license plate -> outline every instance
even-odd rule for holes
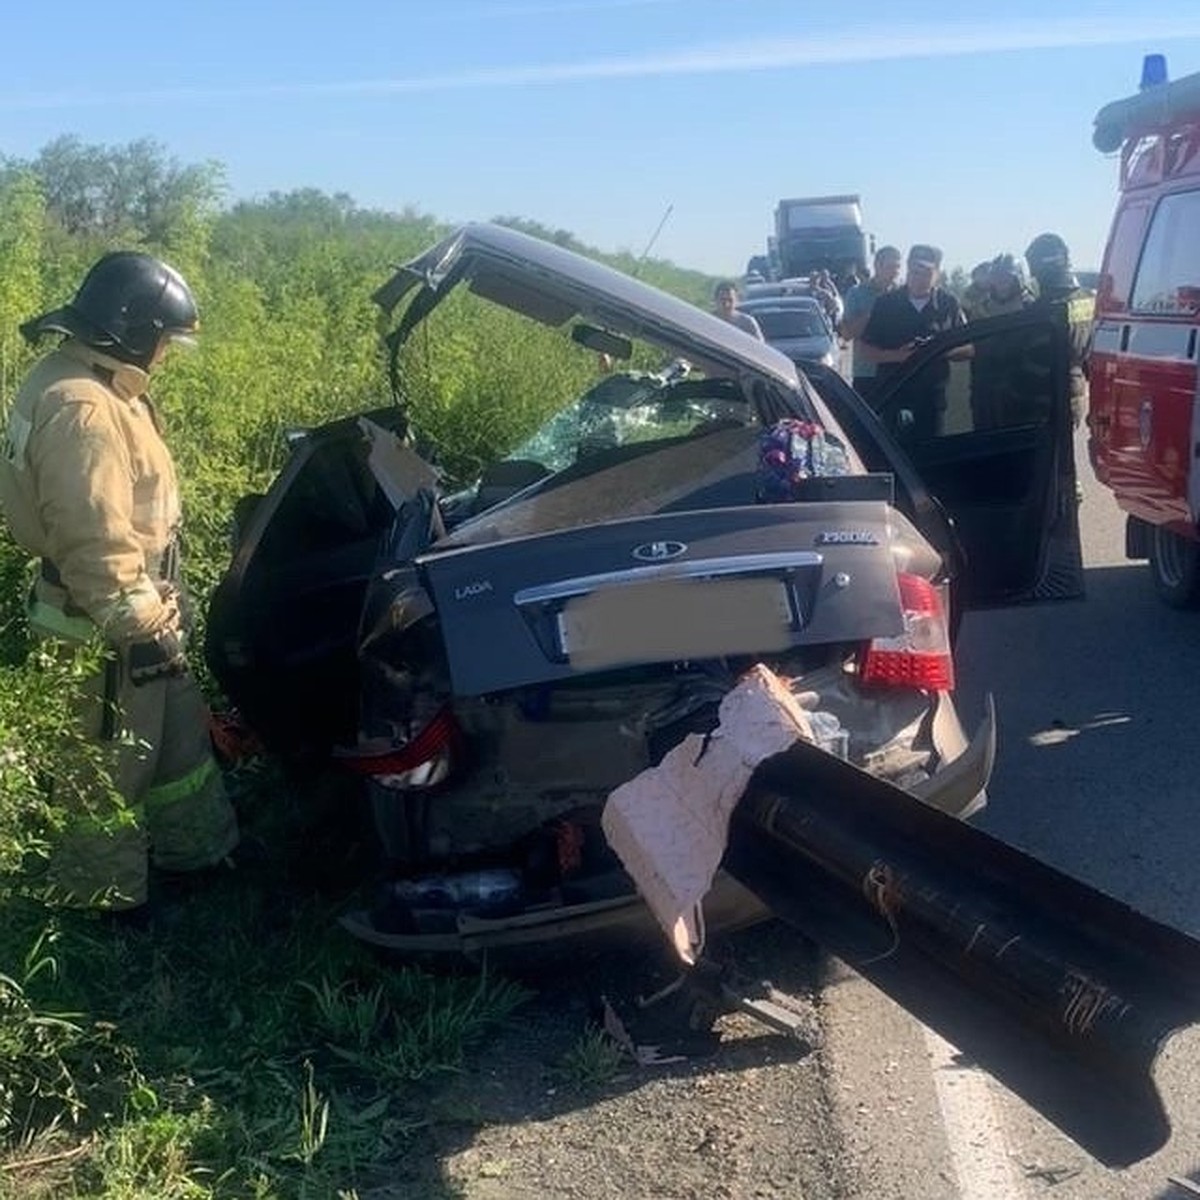
[[[786,584],[778,578],[734,578],[726,579],[659,581],[604,588],[570,599],[558,617],[559,647],[574,667],[591,670],[634,663],[713,658],[727,655],[783,651],[791,644],[795,624]]]

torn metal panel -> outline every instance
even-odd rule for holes
[[[792,686],[804,708],[832,713],[846,731],[848,742],[844,758],[872,774],[907,790],[926,784],[936,771],[965,752],[968,744],[948,694],[933,695],[910,689],[864,688],[856,674],[848,673],[840,663],[793,679]]]

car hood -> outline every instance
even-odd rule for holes
[[[560,326],[578,317],[614,333],[655,343],[670,356],[681,356],[701,366],[737,375],[748,374],[794,391],[803,388],[793,363],[783,354],[715,316],[607,266],[556,245],[498,224],[468,224],[403,266],[374,294],[374,301],[389,315],[415,289],[424,288],[407,307],[392,338],[393,345],[402,343],[421,320],[463,280],[473,292],[549,326]]]

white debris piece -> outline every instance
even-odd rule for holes
[[[801,740],[814,740],[809,717],[783,680],[760,663],[746,673],[719,705],[719,726],[710,736],[691,735],[666,755],[658,766],[647,769],[609,794],[602,818],[604,833],[684,963],[693,964],[705,943],[701,902],[709,890],[725,850],[730,816],[758,763]]]

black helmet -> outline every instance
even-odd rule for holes
[[[1021,261],[1014,255],[1010,253],[1000,253],[988,266],[989,279],[994,283],[997,279],[1005,278],[1015,282],[1020,289],[1026,286],[1025,268]]]
[[[189,287],[176,270],[150,255],[133,251],[119,251],[106,254],[91,267],[71,303],[21,325],[22,334],[31,344],[50,331],[69,335],[118,359],[146,368],[164,336],[186,341],[198,330],[198,309]]]
[[[1025,256],[1030,272],[1038,282],[1041,288],[1072,288],[1079,286],[1071,270],[1069,250],[1064,240],[1056,234],[1046,233],[1035,237],[1026,250]]]

